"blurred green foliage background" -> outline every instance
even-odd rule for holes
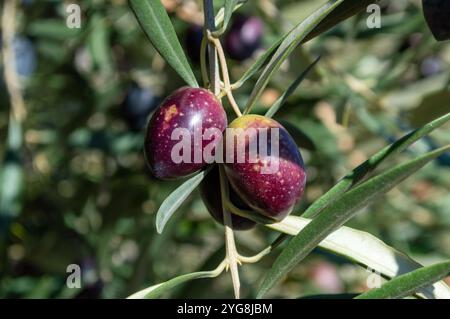
[[[7,178],[12,156],[6,141],[11,141],[10,102],[4,81],[0,81],[0,142],[2,188],[17,190],[17,199],[1,203],[2,212],[15,212],[11,221],[1,220],[0,298],[122,298],[140,289],[184,273],[214,268],[223,256],[224,229],[212,220],[197,193],[188,199],[161,235],[157,235],[154,226],[155,213],[163,200],[180,182],[160,182],[152,178],[145,167],[142,149],[144,130],[127,117],[126,98],[131,89],[138,87],[149,91],[148,101],[159,101],[184,83],[164,62],[147,40],[125,0],[78,0],[82,12],[81,29],[68,29],[66,7],[71,1],[21,1],[18,11],[17,36],[29,40],[35,51],[35,69],[21,78],[27,113],[22,129],[23,143],[13,162],[25,178]],[[346,173],[381,148],[413,129],[450,110],[449,68],[450,44],[436,42],[427,28],[419,1],[382,1],[381,29],[369,29],[366,24],[369,14],[364,11],[296,50],[263,95],[255,111],[262,114],[317,55],[324,55],[317,67],[276,116],[277,120],[289,120],[291,130],[297,138],[307,165],[308,183],[304,198],[296,211],[298,215]],[[450,258],[450,154],[445,154],[366,209],[351,222],[351,226],[371,233],[426,264]],[[357,292],[366,289],[369,272],[338,257],[317,249],[286,278],[285,282],[272,291],[270,296],[293,298],[321,293]],[[300,0],[252,0],[239,11],[260,16],[265,25],[264,48],[325,1]],[[193,282],[173,291],[170,297],[213,298],[233,296],[229,273],[218,278]],[[201,23],[200,1],[165,1],[182,44],[187,29],[194,22]],[[261,227],[237,234],[238,248],[245,254],[257,253],[278,235]],[[241,267],[243,296],[249,296],[276,256],[276,251],[257,264]],[[401,161],[450,142],[450,129],[446,125],[396,158]],[[66,267],[74,262],[82,267],[83,280],[82,289],[68,289]],[[243,62],[230,61],[232,79],[236,80],[251,63],[251,59]],[[237,102],[243,105],[255,82],[254,78],[236,92]],[[30,56],[19,54],[16,58],[22,66]],[[200,81],[199,65],[191,63]],[[214,1],[218,9],[223,1]]]

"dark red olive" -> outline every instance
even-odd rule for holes
[[[255,211],[275,221],[279,221],[285,218],[292,210],[303,194],[306,181],[306,175],[302,158],[297,146],[287,131],[275,120],[258,115],[247,115],[234,120],[228,128],[234,130],[235,138],[230,135],[231,131],[227,129],[224,154],[228,151],[235,157],[226,159],[225,170],[231,185],[244,201]],[[251,152],[251,145],[256,145],[255,151]],[[243,141],[243,147],[239,148],[239,140]],[[232,137],[235,143],[229,142]],[[239,159],[239,154],[245,155]]]
[[[435,38],[439,41],[450,40],[450,2],[447,0],[422,0],[425,18],[430,29]]]
[[[190,175],[203,168],[209,163],[205,160],[204,151],[206,147],[213,149],[212,156],[215,152],[214,148],[220,141],[221,133],[227,126],[226,114],[218,99],[210,92],[201,88],[184,87],[177,90],[164,100],[157,110],[155,111],[148,124],[145,139],[144,149],[147,162],[154,176],[160,179],[174,179]],[[218,135],[212,135],[208,138],[203,136],[205,131],[209,132],[218,131]]]
[[[212,217],[218,222],[223,225],[223,216],[221,195],[220,182],[220,176],[219,167],[216,165],[206,176],[200,185],[200,193],[203,201]],[[253,228],[256,224],[255,222],[237,215],[232,214],[232,228],[236,230],[247,230]],[[236,193],[232,188],[229,188],[229,197],[232,204],[238,208],[244,210],[251,210]]]
[[[242,15],[237,15],[233,21],[229,31],[225,37],[225,51],[230,58],[240,61],[242,61],[251,57],[257,49],[261,47],[263,32],[263,22],[257,17],[249,17]]]

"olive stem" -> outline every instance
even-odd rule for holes
[[[269,254],[277,247],[286,239],[289,237],[287,234],[280,234],[272,243],[272,244],[264,249],[259,253],[253,256],[249,257],[239,255],[239,260],[243,263],[255,263],[259,262],[262,258]]]
[[[232,203],[228,199],[224,202],[224,206],[234,214],[251,220],[257,223],[264,224],[270,224],[274,222],[274,221],[270,219],[252,211],[245,211],[238,208]]]
[[[211,271],[211,277],[216,277],[220,275],[223,271],[224,270],[226,269],[228,264],[228,260],[225,258],[215,269]]]
[[[242,85],[243,84],[239,81],[236,82],[232,84],[231,84],[230,88],[232,91],[235,90],[239,89]]]
[[[22,89],[19,77],[15,69],[16,64],[16,60],[13,47],[14,33],[15,35],[16,20],[17,0],[9,0],[4,3],[2,19],[3,39],[2,37],[3,46],[2,50],[4,70],[4,76],[8,93],[9,93],[11,101],[11,110],[10,117],[19,123],[22,123],[25,119],[27,113],[22,93]]]
[[[259,253],[255,255],[250,257],[239,255],[238,256],[240,262],[243,263],[256,263],[260,261],[263,257],[269,254],[272,250],[272,246],[269,246],[267,247]]]
[[[232,93],[231,85],[229,75],[226,59],[220,40],[212,36],[210,32],[208,32],[208,40],[213,44],[217,51],[223,79],[224,83],[224,90],[231,105],[234,111],[238,117],[242,116],[242,112],[240,111],[239,107],[236,102]]]
[[[224,205],[222,205],[225,229],[226,249],[226,253],[228,262],[228,266],[230,270],[235,295],[236,299],[240,299],[240,284],[238,268],[238,264],[241,264],[240,260],[239,255],[236,248],[232,226],[232,222],[230,214]],[[222,166],[220,169],[220,179],[221,199],[223,204],[228,198],[228,186],[226,180],[225,173]]]

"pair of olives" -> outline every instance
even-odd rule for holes
[[[210,165],[215,165],[202,182],[200,188],[203,199],[210,213],[217,221],[222,222],[223,218],[218,165],[223,165],[230,188],[230,201],[237,207],[244,210],[251,210],[275,222],[281,220],[287,216],[301,197],[306,183],[306,177],[303,160],[296,144],[285,128],[275,120],[263,116],[250,114],[239,117],[228,125],[226,114],[219,100],[210,91],[200,88],[182,87],[168,96],[154,113],[147,126],[145,142],[145,157],[152,174],[158,179],[171,180],[188,176]],[[212,146],[225,148],[227,143],[217,143],[221,141],[214,137],[198,139],[195,134],[205,137],[204,133],[212,129],[223,133],[227,128],[233,130],[234,138],[238,139],[243,133],[244,148],[240,148],[238,143],[231,143],[234,161],[226,161],[222,164],[216,164],[206,160],[204,156],[200,160],[182,161],[174,160],[174,150],[179,142],[177,130],[182,128],[188,134],[188,148],[183,155],[193,160],[197,151],[203,151]],[[232,215],[232,222],[234,229],[248,229],[254,226],[254,222],[236,215]],[[241,160],[237,160],[242,149],[247,153],[254,138],[258,149],[266,148],[266,152],[258,152],[258,157],[243,156]],[[268,163],[277,163],[275,171],[263,172]],[[271,131],[277,129],[277,141],[273,140]],[[277,147],[277,152],[268,151],[274,142]],[[249,130],[256,134],[248,134]],[[263,133],[265,138],[260,138]]]

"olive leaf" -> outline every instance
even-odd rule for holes
[[[225,268],[226,264],[225,262],[222,262],[217,268],[211,271],[203,271],[191,273],[179,276],[171,279],[163,283],[157,284],[142,290],[131,295],[126,299],[152,299],[160,297],[164,293],[183,283],[193,280],[197,279],[208,278],[213,278],[219,276]]]
[[[223,6],[218,12],[215,18],[215,24],[216,26],[220,26],[224,21],[225,17],[225,9]],[[243,6],[248,0],[237,0],[232,12],[234,12]]]
[[[161,234],[166,224],[170,218],[180,206],[186,199],[195,189],[201,182],[209,171],[210,170],[206,170],[201,172],[190,178],[181,185],[166,198],[160,207],[157,213],[156,218],[156,226],[157,232]]]
[[[271,118],[274,116],[277,111],[281,108],[284,103],[294,92],[318,62],[320,60],[321,56],[320,56],[308,66],[293,82],[289,87],[279,98],[269,109],[266,113],[265,116]]]
[[[364,10],[370,4],[377,2],[379,0],[345,0],[334,10],[332,15],[327,16],[308,34],[305,37],[300,43],[304,43],[316,37],[346,19]],[[240,87],[249,79],[261,69],[274,52],[290,33],[290,31],[281,37],[254,62],[251,67],[247,69],[243,76],[236,82],[235,86]]]
[[[240,1],[238,0],[225,0],[225,2],[223,10],[223,14],[221,14],[221,16],[223,15],[221,28],[217,31],[213,32],[213,34],[218,35],[219,35],[223,34],[226,30],[233,13],[238,7],[237,6]],[[217,22],[217,16],[216,18],[216,25],[220,25]]]
[[[329,234],[318,246],[330,252],[341,256],[350,260],[387,278],[393,278],[413,271],[423,266],[405,254],[388,245],[378,238],[369,233],[344,226]],[[309,224],[311,219],[290,215],[279,223],[264,225],[269,228],[288,235],[295,236]],[[424,286],[417,290],[418,295],[425,298],[450,298],[450,288],[442,281],[430,285]]]
[[[386,299],[403,298],[413,294],[417,291],[424,287],[434,283],[450,275],[450,261],[440,263],[430,266],[421,268],[393,279],[384,284],[379,288],[371,290],[354,298],[356,299]]]
[[[330,29],[341,22],[359,13],[367,8],[371,4],[379,2],[381,0],[345,0],[334,10],[332,15],[329,15],[324,19],[315,27],[313,31],[308,34],[303,41],[303,43],[308,41],[314,38]]]
[[[283,40],[277,49],[264,69],[255,86],[247,102],[244,113],[248,114],[253,106],[261,95],[272,77],[286,59],[293,51],[317,25],[339,5],[345,0],[330,0],[307,18],[292,29]]]
[[[160,0],[129,0],[130,5],[140,25],[155,48],[160,54],[175,70],[190,87],[197,87],[199,86],[180,44],[172,24],[163,5]]]
[[[258,292],[257,297],[261,298],[285,275],[297,264],[302,260],[324,239],[331,233],[340,227],[350,219],[362,208],[376,201],[380,196],[393,188],[409,176],[437,157],[450,149],[450,145],[428,153],[417,158],[398,165],[389,170],[374,177],[349,191],[328,207],[291,240],[276,260],[271,268],[266,275]]]
[[[350,188],[355,185],[387,159],[403,151],[412,144],[446,123],[450,120],[450,113],[447,114],[430,122],[422,127],[406,135],[400,139],[384,148],[360,165],[347,175],[327,192],[318,199],[306,210],[302,216],[309,218],[316,216],[321,210],[331,203],[336,200]]]

